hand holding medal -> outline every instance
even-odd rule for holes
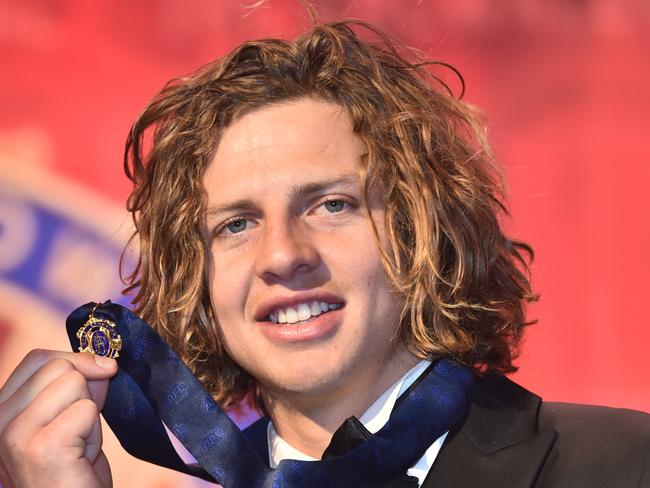
[[[117,372],[116,362],[109,357],[94,356],[90,354],[42,350],[34,350],[25,357],[0,390],[0,482],[4,488],[28,486],[77,486],[105,488],[112,486],[110,468],[102,450],[102,436],[98,412],[103,408],[108,388],[108,379]],[[95,332],[92,336],[97,347],[103,345],[101,333]]]

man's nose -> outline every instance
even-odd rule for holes
[[[256,274],[266,281],[289,281],[317,267],[320,261],[320,257],[308,231],[298,222],[269,222],[264,229],[262,238],[257,243],[255,267]]]

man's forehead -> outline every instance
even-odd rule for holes
[[[343,142],[354,143],[360,151],[365,146],[353,133],[352,125],[346,112],[338,105],[320,100],[305,98],[268,105],[247,113],[224,129],[218,142],[215,153],[215,160],[225,160],[236,157],[250,156],[257,152],[282,151],[307,152],[310,156],[337,150]]]
[[[360,163],[366,150],[365,145],[353,131],[347,116],[336,106],[329,103],[307,99],[303,99],[289,103],[272,105],[246,115],[224,131],[214,156],[204,175],[204,184],[211,205],[221,205],[230,201],[245,198],[270,198],[292,194],[298,195],[313,192],[335,184],[352,184],[358,187]]]

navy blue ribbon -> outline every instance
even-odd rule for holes
[[[400,477],[418,460],[429,446],[467,412],[475,377],[469,370],[445,359],[439,360],[426,376],[395,407],[386,425],[362,444],[342,455],[319,461],[282,460],[276,470],[272,469],[260,458],[246,436],[215,402],[180,359],[150,326],[123,306],[106,302],[94,310],[94,316],[113,321],[122,340],[122,349],[118,358],[119,372],[110,382],[107,400],[102,414],[124,448],[137,458],[209,480],[216,480],[226,488],[245,488],[346,487],[379,486],[387,480]],[[79,350],[77,331],[83,327],[95,305],[91,302],[73,311],[65,322],[73,350]],[[164,429],[163,422],[201,465],[186,465],[177,454]]]

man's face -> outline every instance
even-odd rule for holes
[[[207,223],[211,238],[213,265],[210,281],[212,305],[228,351],[236,362],[258,379],[265,391],[273,395],[306,394],[330,396],[371,385],[404,357],[405,351],[395,338],[401,307],[390,286],[380,260],[379,252],[361,196],[358,172],[364,145],[353,133],[349,117],[336,105],[311,99],[301,99],[261,108],[240,118],[224,131],[214,157],[204,177],[209,209]],[[372,212],[382,235],[383,209],[378,204]]]

